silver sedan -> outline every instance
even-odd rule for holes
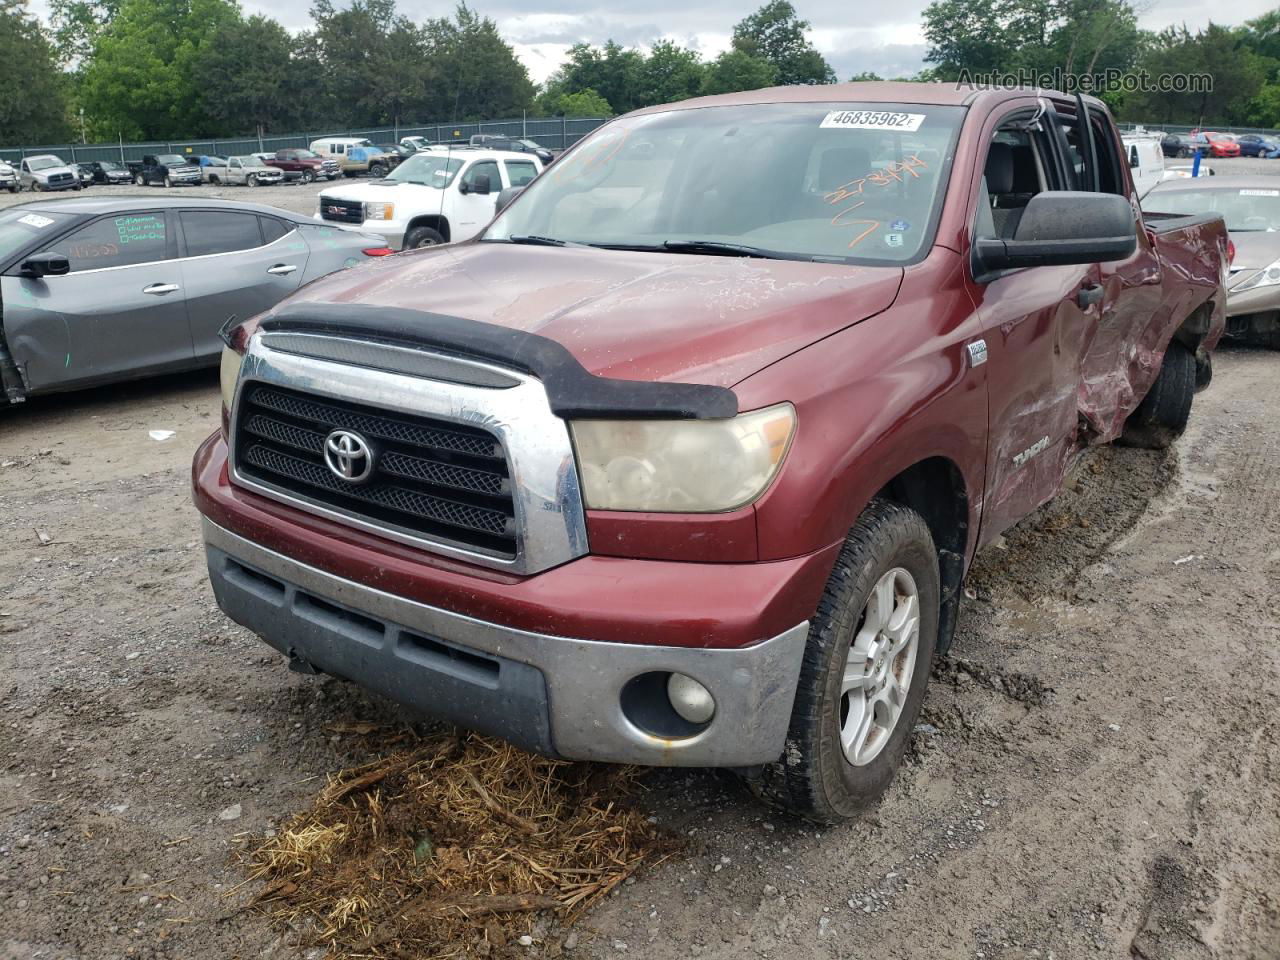
[[[133,197],[35,201],[0,212],[0,300],[4,308],[0,328],[0,389],[0,405],[30,396],[216,364],[222,350],[218,332],[230,316],[245,318],[267,310],[309,280],[390,253],[382,238],[325,224],[265,205],[200,199]]]

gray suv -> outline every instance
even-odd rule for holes
[[[0,211],[0,349],[0,403],[21,401],[28,396],[216,364],[221,351],[220,329],[231,315],[244,319],[269,309],[308,280],[391,253],[382,238],[325,224],[265,205],[213,200],[106,197],[37,201]]]

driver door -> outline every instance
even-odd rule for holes
[[[458,184],[450,240],[455,242],[473,237],[494,217],[496,196],[503,187],[498,162],[490,160],[476,161],[465,171]],[[484,193],[477,192],[477,185],[483,186],[482,178],[487,179],[488,186]]]

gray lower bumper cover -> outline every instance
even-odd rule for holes
[[[674,766],[747,766],[776,760],[782,754],[807,634],[807,622],[745,649],[709,649],[611,643],[554,636],[513,629],[383,592],[333,575],[257,545],[205,519],[204,531],[212,588],[223,611],[277,649],[429,715],[505,739],[531,750],[572,759]],[[620,707],[620,691],[634,676],[653,671],[681,672],[701,681],[716,699],[716,715],[707,727],[690,738],[671,739],[655,736],[631,724]]]

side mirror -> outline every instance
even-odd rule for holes
[[[485,174],[478,174],[474,176],[470,185],[469,191],[478,195],[488,195],[491,191],[491,187],[489,175]]]
[[[495,203],[495,215],[502,212],[525,188],[524,186],[515,186],[503,189],[498,194]]]
[[[34,254],[22,262],[20,269],[20,274],[25,277],[34,278],[41,278],[47,276],[61,276],[70,273],[70,262],[64,255],[52,252]]]
[[[1126,259],[1137,247],[1136,217],[1127,199],[1116,195],[1074,191],[1047,191],[1033,196],[1025,208],[1012,239],[979,239],[975,241],[975,273],[980,275],[1011,268],[1103,262]]]

